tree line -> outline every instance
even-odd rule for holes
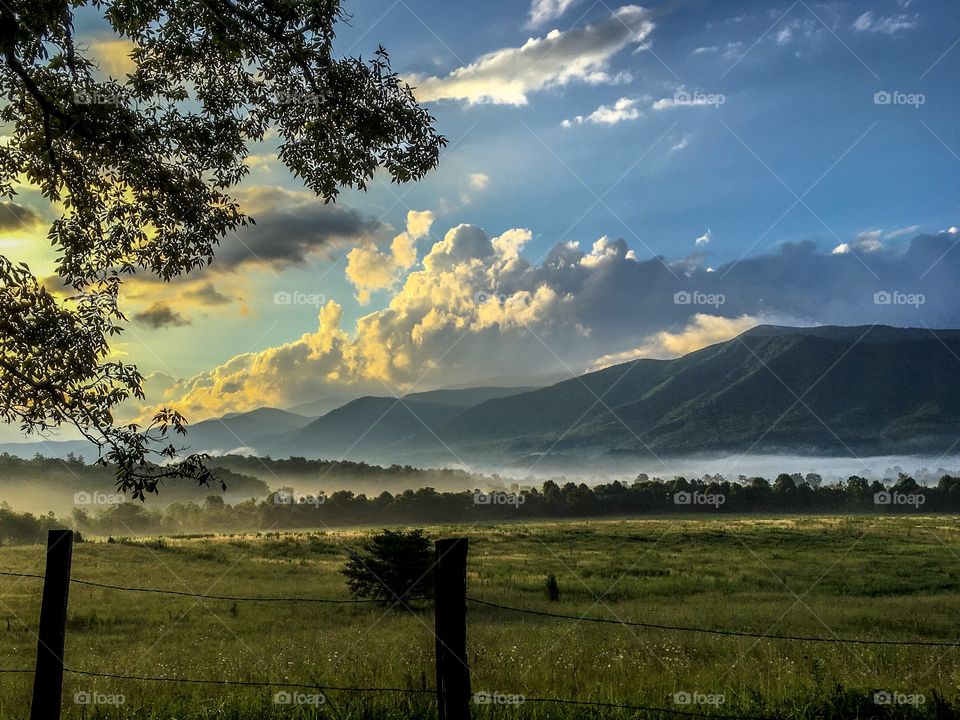
[[[429,487],[392,494],[386,491],[372,497],[343,490],[327,495],[320,491],[307,495],[285,487],[260,500],[253,499],[230,506],[219,496],[209,496],[204,503],[178,502],[161,511],[139,503],[125,503],[97,512],[75,509],[71,521],[78,529],[97,534],[139,534],[333,527],[358,524],[389,525],[625,516],[652,516],[678,514],[809,513],[948,513],[960,511],[960,478],[944,474],[936,486],[922,486],[905,473],[895,481],[885,483],[856,476],[831,484],[818,483],[816,478],[782,474],[772,481],[759,477],[728,481],[717,476],[688,480],[682,477],[667,481],[642,475],[631,483],[620,481],[591,486],[584,483],[545,481],[539,488],[514,485],[496,490],[441,492]]]

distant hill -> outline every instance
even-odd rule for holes
[[[547,454],[589,462],[591,457],[684,456],[700,453],[786,453],[850,456],[951,452],[960,436],[960,331],[892,328],[885,326],[803,328],[760,326],[729,340],[671,360],[640,359],[536,389],[485,386],[414,393],[401,398],[362,396],[313,419],[270,407],[195,424],[186,441],[192,449],[224,453],[244,446],[259,455],[354,460],[374,463],[449,464],[485,462],[510,465]],[[73,442],[60,445],[20,445],[8,451],[22,456],[77,451]]]
[[[360,459],[389,456],[391,452],[403,452],[403,445],[408,445],[419,433],[429,428],[442,427],[463,411],[462,407],[412,400],[370,396],[357,399],[311,422],[300,430],[272,439],[265,448],[271,456],[290,456],[346,458]]]
[[[300,404],[286,409],[289,412],[299,415],[314,418],[321,416],[337,408],[342,406],[354,398],[347,396],[330,396],[313,401]]]
[[[424,402],[429,402],[465,408],[469,408],[491,399],[496,399],[534,390],[537,386],[523,386],[519,387],[475,387],[456,389],[443,389],[409,394],[404,396],[404,400],[412,400]]]
[[[672,360],[644,359],[615,366],[535,391],[482,403],[464,412],[440,434],[445,443],[465,453],[524,454],[573,449],[666,454],[688,454],[703,451],[805,451],[847,455],[921,451],[945,452],[960,435],[960,331],[933,331],[879,326],[798,328],[760,326],[733,339]]]
[[[265,437],[291,432],[310,424],[313,418],[274,408],[263,407],[245,413],[231,413],[219,418],[202,421],[188,427],[189,433],[182,441],[183,445],[188,445],[192,451],[200,451],[223,454],[242,448],[252,448],[260,445]]]

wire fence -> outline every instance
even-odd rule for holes
[[[593,623],[673,632],[694,633],[768,640],[816,643],[954,648],[960,645],[960,640],[922,640],[879,638],[848,638],[775,634],[701,627],[673,625],[620,619],[573,615],[508,605],[462,594],[461,601],[473,605],[499,611],[578,623]],[[439,696],[437,687],[372,687],[290,682],[265,679],[239,680],[191,677],[172,677],[105,672],[64,666],[63,672],[71,675],[137,682],[234,687],[276,688],[364,694],[393,694],[419,696]],[[312,603],[340,605],[382,603],[376,599],[221,595],[216,595],[171,589],[139,587],[104,583],[70,577],[71,584],[113,591],[179,596],[208,600],[260,603]],[[523,702],[531,704],[570,706],[610,711],[624,711],[674,717],[713,718],[717,720],[770,720],[778,716],[725,714],[696,710],[567,698],[534,697],[523,694]],[[0,570],[0,576],[44,580],[44,575]],[[0,668],[0,675],[23,675],[35,673],[31,668]],[[425,595],[407,599],[426,600]]]
[[[512,612],[572,621],[626,626],[671,631],[711,634],[715,635],[775,640],[828,643],[874,645],[935,647],[958,647],[960,640],[948,641],[898,640],[887,639],[823,637],[819,636],[801,636],[760,633],[699,627],[670,625],[617,619],[570,615],[510,606],[467,596],[467,601],[480,605]]]

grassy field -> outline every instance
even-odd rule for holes
[[[951,640],[960,637],[960,521],[947,517],[803,518],[677,518],[429,528],[431,536],[464,535],[470,537],[469,594],[488,601],[564,614],[766,633],[828,637]],[[468,645],[474,691],[648,706],[711,715],[799,718],[954,717],[960,679],[960,649],[833,644],[730,637],[557,620],[472,605],[469,612]],[[75,669],[121,674],[294,682],[354,686],[424,688],[433,686],[433,612],[385,611],[375,606],[232,602],[113,591],[76,585],[72,586],[65,662]],[[83,580],[226,595],[348,597],[340,574],[346,548],[367,530],[84,543],[75,547],[73,577]],[[66,718],[435,718],[433,697],[327,692],[323,705],[276,705],[273,689],[164,684],[71,675],[64,690]],[[41,582],[0,576],[0,668],[32,667]],[[667,718],[667,713],[596,709],[531,702],[474,708],[477,718]],[[31,676],[0,675],[0,718],[22,718],[29,703]],[[0,570],[42,573],[41,546],[0,548]],[[923,704],[876,705],[877,691],[899,693],[898,702],[923,694]],[[542,588],[546,574],[557,574],[561,600],[550,604]],[[75,705],[75,693],[90,693],[107,702],[123,698],[123,704]],[[689,693],[702,703],[678,704],[678,693]]]

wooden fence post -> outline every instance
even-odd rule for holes
[[[435,544],[436,559],[435,570],[436,683],[439,720],[469,720],[471,707],[470,678],[466,650],[466,565],[468,546],[468,538],[438,539]]]
[[[73,543],[73,532],[69,530],[49,530],[47,542],[46,563],[39,626],[36,667],[30,718],[34,720],[59,720],[61,714],[65,635]]]

